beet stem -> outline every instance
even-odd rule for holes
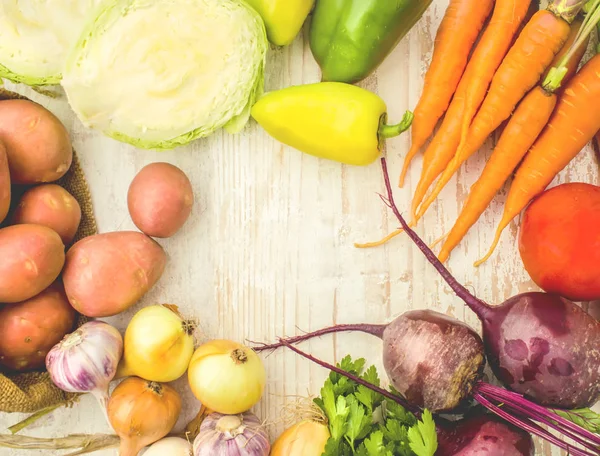
[[[472,294],[461,284],[457,281],[422,239],[410,227],[400,213],[394,201],[392,188],[391,186],[385,158],[381,158],[384,179],[387,192],[387,201],[385,202],[390,208],[398,219],[402,227],[410,238],[423,253],[426,258],[434,267],[459,298],[463,300],[480,319],[484,319],[491,309],[489,305],[476,297]]]
[[[322,329],[299,336],[290,337],[284,339],[280,339],[280,342],[271,344],[262,344],[253,348],[257,352],[268,350],[273,350],[291,344],[296,344],[316,337],[320,337],[331,333],[355,331],[362,332],[381,338],[383,337],[383,333],[387,325],[363,324],[345,324],[343,325],[337,325]],[[286,343],[282,342],[285,340]]]
[[[523,419],[512,415],[508,412],[497,406],[483,396],[479,393],[475,393],[472,397],[489,410],[510,423],[537,436],[542,438],[567,451],[569,455],[576,456],[597,456],[598,452],[591,453],[568,444],[542,428],[538,425],[525,418]]]
[[[595,434],[546,408],[526,399],[523,395],[501,388],[488,384],[479,382],[475,387],[475,390],[484,395],[512,407],[521,409],[523,413],[534,413],[545,424],[552,427],[560,432],[566,433],[565,428],[575,433],[578,437],[586,439],[595,444],[594,449],[600,448],[600,435]],[[569,433],[569,436],[574,440],[578,440]]]
[[[598,451],[598,446],[588,441],[567,429],[557,424],[550,421],[546,417],[527,408],[527,405],[513,404],[507,404],[499,401],[506,410],[523,417],[526,417],[535,422],[538,422],[547,426],[583,446],[593,451]]]
[[[397,403],[412,413],[418,416],[420,415],[420,409],[409,403],[402,397],[394,394],[365,380],[324,361],[320,360],[305,352],[304,352],[288,343],[285,339],[280,339],[281,345],[286,347],[303,357],[329,370],[346,377],[351,380]]]

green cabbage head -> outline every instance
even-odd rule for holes
[[[57,84],[60,80],[67,56],[77,41],[88,22],[94,18],[102,0],[0,0],[0,77],[34,86]]]
[[[109,0],[97,18],[84,33],[68,59],[62,83],[71,106],[83,123],[121,141],[146,149],[171,149],[208,135],[222,127],[231,132],[240,131],[248,121],[250,109],[263,90],[265,57],[268,46],[264,24],[258,14],[242,0]]]

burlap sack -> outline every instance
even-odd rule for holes
[[[66,393],[55,387],[46,372],[32,372],[14,375],[0,375],[0,411],[7,412],[16,412],[31,413],[50,406],[74,399],[75,395]],[[97,229],[92,206],[91,198],[87,183],[77,157],[74,153],[72,166],[65,176],[57,182],[74,196],[80,204],[82,213],[81,223],[75,240],[97,233]],[[0,88],[0,100],[15,98],[27,98]],[[79,316],[77,326],[81,325],[87,321],[85,317]]]

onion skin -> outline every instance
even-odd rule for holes
[[[513,297],[492,312],[485,314],[483,319],[484,337],[488,359],[496,376],[509,388],[532,399],[542,405],[571,409],[590,407],[600,399],[600,323],[576,305],[559,296],[538,292],[532,292]]]
[[[298,423],[284,431],[279,437],[273,445],[270,456],[320,456],[324,453],[326,444],[330,437],[330,433],[327,426],[324,424],[309,420],[305,420]]]
[[[482,376],[485,364],[484,345],[479,335],[464,323],[440,313],[426,310],[408,311],[390,323],[383,332],[383,360],[385,369],[395,388],[412,404],[428,409],[433,412],[451,411],[469,397],[474,385]]]
[[[122,363],[119,369],[118,377],[129,376],[137,376],[149,381],[162,382],[171,382],[181,377],[186,372],[194,351],[194,340],[192,334],[194,327],[192,323],[185,321],[175,312],[176,308],[169,306],[156,305],[143,308],[134,315],[126,330],[124,340],[124,353]]]
[[[438,450],[436,454],[447,456],[478,456],[482,455],[499,456],[534,456],[535,452],[534,442],[529,434],[492,415],[481,415],[456,422],[438,422]]]
[[[191,389],[196,398],[207,408],[216,412],[231,415],[242,413],[252,408],[262,397],[266,381],[266,373],[263,363],[254,350],[236,342],[225,340],[213,340],[202,345],[195,351],[188,369],[188,378]]]
[[[238,415],[225,415],[218,413],[212,413],[206,417],[200,427],[200,431],[194,442],[194,456],[269,456],[270,446],[268,436],[260,420],[253,413],[248,412]]]
[[[174,427],[181,411],[181,396],[172,387],[154,382],[149,382],[137,377],[129,377],[117,386],[113,392],[108,403],[108,416],[111,425],[121,440],[119,456],[136,456],[141,449],[165,437]]]

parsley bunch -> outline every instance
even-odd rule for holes
[[[388,400],[379,394],[339,374],[331,372],[321,391],[321,396],[313,401],[323,410],[327,417],[331,436],[326,446],[324,456],[433,456],[437,448],[437,438],[435,424],[429,411],[425,410],[420,421],[411,413],[398,404]],[[341,369],[380,387],[380,380],[375,366],[365,369],[365,360],[361,358],[354,361],[348,355],[337,365]]]

